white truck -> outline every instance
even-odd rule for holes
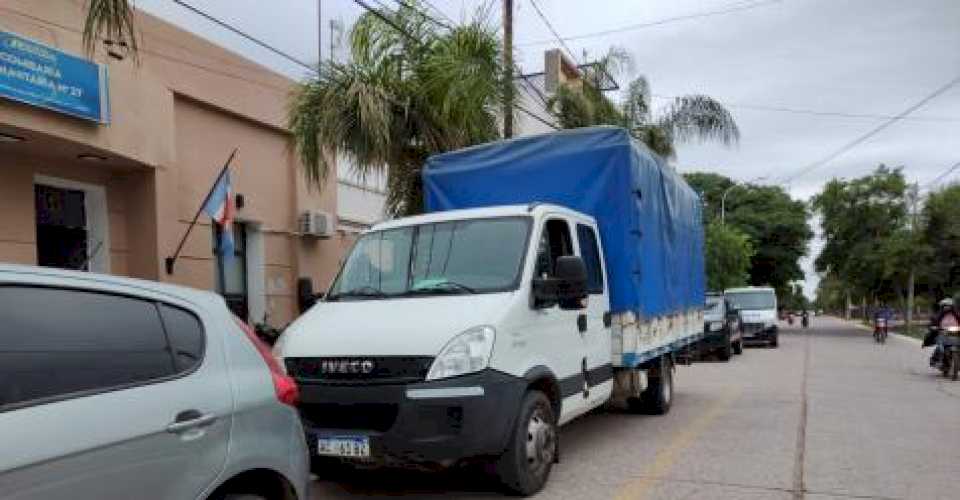
[[[740,319],[740,325],[743,341],[747,343],[765,343],[775,349],[778,345],[778,310],[776,293],[772,287],[743,287],[724,290],[724,298],[728,300],[738,312]]]
[[[631,410],[660,414],[669,411],[673,388],[672,371],[687,347],[703,337],[703,240],[699,199],[677,174],[662,164],[621,129],[603,127],[557,133],[485,145],[430,158],[424,176],[428,214],[380,223],[361,235],[324,298],[285,330],[273,351],[300,386],[300,410],[318,473],[333,460],[370,466],[394,462],[447,465],[466,460],[492,461],[501,482],[512,492],[527,495],[541,490],[559,453],[558,427],[614,399]]]

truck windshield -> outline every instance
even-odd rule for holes
[[[738,310],[768,310],[775,309],[775,295],[771,292],[742,292],[740,293],[729,293],[725,295],[735,306]]]
[[[449,221],[409,226],[366,233],[360,237],[346,261],[340,274],[331,288],[327,300],[357,300],[419,295],[478,293],[509,290],[517,287],[530,226],[529,217],[503,217],[499,218]]]

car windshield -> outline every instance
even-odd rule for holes
[[[718,297],[707,297],[705,305],[705,312],[710,313],[717,313],[721,312],[721,306],[722,300]]]
[[[739,293],[729,293],[725,295],[735,306],[738,310],[766,310],[775,309],[775,295],[771,292],[741,292]]]
[[[409,226],[367,233],[360,237],[346,261],[328,296],[328,300],[356,300],[419,295],[477,293],[509,290],[517,286],[530,226],[529,217],[502,217],[498,218],[449,221]]]

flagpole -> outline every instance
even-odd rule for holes
[[[204,199],[201,203],[198,209],[186,231],[179,243],[176,250],[173,255],[165,258],[165,267],[167,275],[172,275],[174,271],[174,265],[186,241],[197,222],[199,217],[218,183],[229,167],[238,151],[236,147],[232,152],[222,168]]]

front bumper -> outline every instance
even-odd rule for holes
[[[705,331],[704,337],[700,342],[701,349],[706,350],[711,350],[725,347],[739,338],[739,333],[736,339],[727,328],[716,331]]]
[[[526,380],[490,369],[477,373],[443,380],[405,384],[323,384],[304,382],[300,387],[300,409],[311,453],[316,453],[316,441],[318,437],[365,436],[370,440],[370,459],[357,459],[369,463],[448,463],[471,457],[499,455],[504,450],[526,387]]]
[[[744,323],[741,327],[742,340],[745,342],[768,341],[774,339],[778,334],[778,325],[769,325]]]

